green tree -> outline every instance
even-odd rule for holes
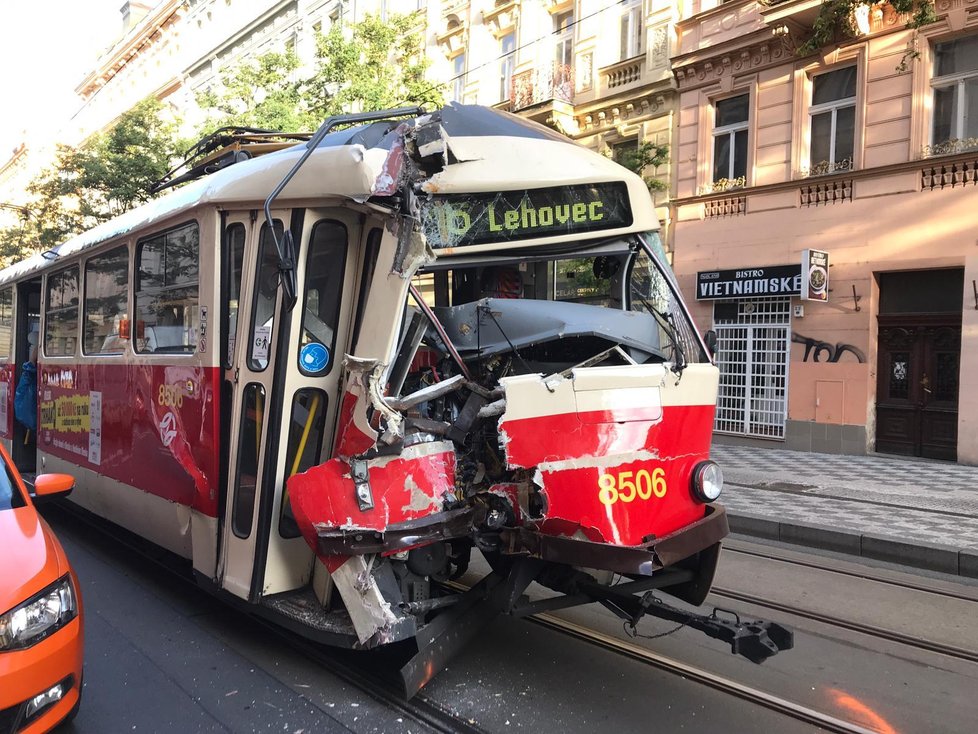
[[[805,56],[816,53],[826,46],[855,37],[858,33],[855,24],[855,13],[858,8],[863,7],[870,9],[881,4],[878,0],[824,0],[814,21],[811,34],[805,43],[798,48],[798,55]],[[914,30],[937,20],[933,0],[889,0],[889,4],[898,13],[911,15],[906,28]],[[916,57],[920,54],[911,48],[906,53],[900,65],[900,69],[905,68],[908,60]],[[773,5],[782,0],[768,0],[767,4]]]
[[[162,102],[152,97],[139,103],[121,116],[116,124],[105,134],[96,136],[66,158],[63,179],[65,194],[77,196],[83,217],[96,223],[114,217],[151,199],[150,187],[166,173],[179,153],[180,145],[176,137],[175,124],[164,119]]]
[[[94,136],[77,148],[58,145],[53,165],[39,174],[27,187],[27,215],[18,226],[0,229],[0,258],[15,259],[52,248],[73,235],[142,204],[150,199],[149,187],[168,171],[180,147],[174,132],[175,124],[164,119],[162,104],[156,99],[147,99],[130,109],[105,133]]]
[[[619,148],[615,151],[614,158],[615,162],[642,177],[650,191],[654,190],[659,191],[666,190],[667,186],[664,182],[654,178],[644,176],[645,169],[650,166],[654,168],[668,162],[669,149],[667,145],[657,145],[648,141],[634,148]]]
[[[207,114],[207,120],[201,128],[201,135],[218,128],[228,126],[257,128],[293,132],[315,129],[319,122],[307,109],[303,101],[300,81],[295,78],[299,63],[295,52],[290,50],[284,53],[269,52],[254,60],[222,73],[219,88],[197,93],[196,102]]]
[[[419,12],[407,15],[392,15],[385,23],[378,16],[368,15],[361,21],[347,28],[334,24],[327,33],[317,36],[317,69],[304,88],[306,104],[318,119],[346,112],[378,110],[413,104],[434,108],[442,105],[443,99],[440,87],[431,84],[425,79],[429,63],[426,57],[422,33],[422,21]]]

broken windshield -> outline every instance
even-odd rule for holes
[[[439,260],[415,277],[414,283],[463,360],[475,374],[489,372],[496,379],[509,375],[536,372],[550,375],[581,365],[666,363],[679,371],[688,362],[707,361],[698,337],[676,294],[674,279],[658,264],[664,261],[657,233],[652,233],[547,250],[508,251],[498,256],[476,256]],[[449,350],[412,305],[405,329],[417,343],[417,349],[437,363]]]

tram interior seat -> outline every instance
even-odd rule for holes
[[[191,342],[187,328],[181,325],[169,326],[157,326],[145,326],[145,340],[141,352],[176,352],[189,351]]]

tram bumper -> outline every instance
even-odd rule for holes
[[[708,505],[703,518],[669,534],[638,546],[619,546],[563,536],[548,535],[526,527],[506,528],[501,533],[504,554],[527,556],[570,566],[600,569],[633,576],[652,576],[672,567],[684,568],[693,572],[692,578],[669,588],[669,593],[692,604],[701,604],[710,589],[718,561],[721,540],[729,534],[729,525],[724,508],[719,505]]]

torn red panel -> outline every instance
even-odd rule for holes
[[[386,196],[394,195],[400,189],[400,181],[404,158],[404,136],[409,128],[407,124],[401,124],[396,131],[397,135],[374,185],[373,195]]]
[[[606,411],[576,412],[500,421],[500,430],[505,436],[507,465],[512,468],[532,468],[546,462],[581,458],[589,456],[603,456],[641,450],[655,445],[650,436],[661,422],[638,420],[622,422],[610,422],[611,415]]]
[[[446,494],[454,492],[455,470],[455,453],[450,443],[434,442],[406,448],[399,457],[383,457],[368,461],[369,486],[374,508],[361,511],[349,463],[340,459],[334,459],[290,478],[287,487],[293,511],[302,535],[314,550],[318,547],[317,529],[382,530],[391,524],[417,519],[442,510]]]
[[[376,435],[367,435],[357,425],[354,418],[354,412],[357,407],[359,396],[348,390],[343,396],[338,423],[337,434],[334,444],[334,454],[343,457],[349,457],[361,454],[373,447],[376,440]]]

